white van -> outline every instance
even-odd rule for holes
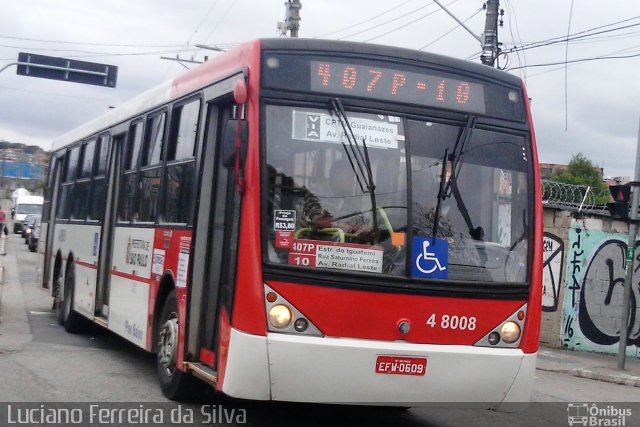
[[[42,215],[43,200],[43,196],[32,196],[23,196],[16,198],[15,207],[14,225],[13,229],[14,233],[19,233],[22,229],[22,222],[28,214],[38,215]]]

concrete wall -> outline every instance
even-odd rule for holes
[[[620,330],[620,319],[622,308],[622,297],[625,274],[625,259],[629,229],[625,222],[614,220],[606,216],[591,216],[568,211],[546,208],[544,217],[545,239],[544,246],[543,307],[541,330],[541,343],[555,347],[562,346],[577,350],[617,353]],[[629,333],[627,355],[640,358],[640,271],[634,277],[632,304],[628,329]],[[636,252],[634,271],[640,270],[640,253]]]

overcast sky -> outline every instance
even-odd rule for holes
[[[195,44],[208,44],[227,48],[253,38],[279,36],[276,25],[284,16],[284,0],[24,0],[16,1],[2,0],[0,11],[0,68],[16,60],[20,51],[118,65],[117,88],[112,89],[18,76],[14,65],[0,74],[0,140],[39,145],[48,150],[52,139],[142,92],[195,66],[162,59],[163,56],[200,60],[219,53],[195,48]],[[640,0],[599,1],[571,0],[502,0],[504,26],[498,32],[505,51],[539,42],[545,46],[510,53],[500,58],[499,66],[524,79],[530,96],[541,162],[567,163],[574,154],[581,152],[604,170],[606,176],[633,176],[640,112]],[[480,43],[430,0],[302,0],[300,37],[339,39],[420,49],[479,62]],[[480,35],[484,27],[484,14],[480,0],[440,0],[476,34]],[[568,33],[577,37],[568,43],[549,43],[566,37]],[[618,57],[577,62],[573,61],[603,57]]]

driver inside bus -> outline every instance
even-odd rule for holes
[[[320,184],[313,185],[304,193],[303,222],[306,227],[317,229],[339,228],[353,237],[363,241],[372,238],[372,230],[368,225],[363,213],[371,209],[364,202],[369,199],[359,194],[355,175],[353,169],[348,161],[344,159],[339,159],[332,164],[327,180]]]

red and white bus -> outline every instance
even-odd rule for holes
[[[521,79],[485,66],[422,52],[367,44],[301,39],[270,39],[247,42],[54,141],[42,226],[44,286],[49,288],[57,304],[59,321],[71,333],[90,321],[103,326],[148,351],[156,352],[161,389],[170,400],[191,397],[206,382],[227,395],[246,399],[413,406],[434,402],[485,402],[489,407],[530,398],[538,346],[541,298],[542,215],[536,148],[527,95]],[[346,185],[329,190],[334,180]]]

